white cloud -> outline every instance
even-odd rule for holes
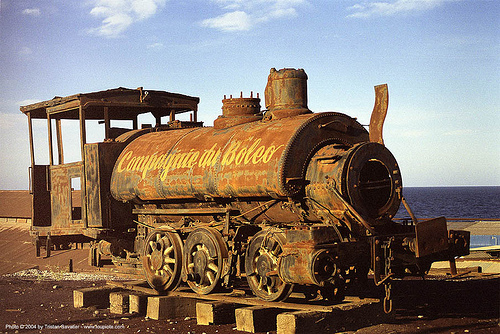
[[[251,26],[251,20],[250,16],[246,13],[242,11],[235,11],[233,12],[226,13],[217,17],[208,19],[202,21],[202,26],[213,28],[225,31],[240,31],[249,30]]]
[[[118,37],[134,23],[141,20],[147,19],[156,14],[159,9],[164,6],[167,0],[94,0],[94,6],[90,12],[92,16],[102,19],[102,23],[99,27],[91,29],[88,32],[92,34],[109,38],[113,38]]]
[[[38,8],[27,8],[22,11],[22,14],[26,15],[31,16],[37,17],[41,15],[41,10]]]
[[[397,0],[391,1],[364,2],[348,7],[348,9],[354,12],[347,17],[360,18],[365,18],[375,16],[391,16],[400,14],[404,14],[429,10],[437,7],[448,1],[457,1],[455,0]]]
[[[211,0],[215,3],[228,12],[212,18],[206,19],[201,22],[202,26],[230,32],[235,31],[240,31],[249,30],[258,24],[274,19],[288,18],[297,16],[297,12],[296,7],[307,3],[307,0]]]

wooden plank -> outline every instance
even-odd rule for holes
[[[222,301],[224,302],[248,305],[253,306],[259,306],[277,308],[292,310],[325,312],[332,312],[335,310],[347,310],[368,304],[379,303],[380,299],[366,298],[361,299],[358,297],[346,297],[343,302],[332,305],[328,305],[306,304],[298,302],[270,302],[262,300],[256,297],[247,297],[243,291],[235,290],[234,294],[228,293],[216,293],[205,295],[200,295],[190,292],[175,290],[177,291],[169,291],[165,292],[165,296],[172,296],[190,298],[194,298],[202,300]],[[107,284],[121,287],[122,288],[154,294],[158,295],[159,293],[153,289],[137,286],[130,283],[126,283],[113,281],[108,281]]]
[[[151,295],[140,293],[131,293],[129,296],[129,312],[132,313],[136,313],[140,315],[146,315],[147,309],[147,305],[148,297]]]
[[[135,291],[140,292],[151,295],[159,295],[159,292],[151,288],[146,287],[138,285],[144,283],[144,281],[129,282],[111,281],[107,281],[106,284],[113,286],[119,287],[121,288]]]
[[[119,292],[112,292],[109,294],[110,312],[110,313],[117,314],[124,314],[129,312],[129,298],[130,292],[125,292],[121,291]]]
[[[238,306],[237,304],[224,302],[220,301],[204,301],[196,303],[196,316],[198,325],[213,325],[228,324],[235,323],[235,310]]]
[[[149,297],[148,296],[147,311],[146,317],[157,320],[171,319],[175,318],[196,317],[196,304],[197,300],[192,298],[184,298],[172,296],[153,296]]]
[[[279,313],[284,311],[280,309],[257,306],[252,306],[250,307],[239,308],[235,310],[236,326],[237,330],[249,332],[253,333],[260,332],[267,332],[276,330],[276,318]]]
[[[324,332],[324,328],[322,328],[322,321],[328,316],[332,317],[330,313],[319,312],[309,311],[296,311],[292,312],[285,312],[277,315],[277,334],[288,334],[311,333],[319,333]]]
[[[77,308],[93,306],[96,306],[100,308],[108,308],[110,304],[109,303],[109,293],[119,291],[119,288],[101,287],[97,288],[87,288],[75,290],[73,291],[74,307]]]

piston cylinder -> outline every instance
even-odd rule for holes
[[[333,278],[337,270],[335,259],[335,252],[332,246],[338,238],[334,228],[330,226],[318,226],[305,229],[295,229],[286,231],[286,238],[287,242],[283,246],[283,252],[280,257],[278,265],[278,274],[283,281],[289,283],[310,284],[322,286]]]
[[[332,253],[327,249],[312,249],[309,247],[294,247],[294,252],[281,256],[278,265],[278,273],[280,278],[285,282],[299,284],[312,284],[322,286],[332,278],[335,274],[337,269],[336,268],[335,259]]]

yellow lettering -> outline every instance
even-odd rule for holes
[[[199,151],[194,151],[196,152],[193,152],[188,161],[186,165],[186,167],[191,168],[195,165],[197,160],[199,156]]]
[[[276,147],[273,145],[271,145],[265,152],[262,158],[262,162],[267,163],[268,163],[274,154],[277,150],[284,146],[285,145],[281,145],[277,147]]]
[[[276,145],[265,146],[260,144],[262,140],[260,138],[251,142],[252,138],[242,141],[234,141],[228,144],[227,148],[223,152],[219,147],[217,150],[217,142],[211,148],[204,150],[203,154],[194,149],[190,149],[189,152],[164,153],[154,152],[153,154],[144,156],[134,156],[133,151],[126,152],[118,163],[117,172],[120,173],[126,170],[140,172],[141,178],[145,179],[149,171],[155,170],[159,171],[159,176],[161,181],[165,181],[170,171],[182,168],[192,168],[195,166],[202,168],[214,166],[218,163],[224,166],[233,164],[238,165],[247,164],[251,162],[252,164],[267,163],[271,160],[278,150],[285,145],[274,146]],[[247,143],[252,145],[247,147]]]
[[[165,154],[163,154],[159,156],[158,157],[154,165],[153,169],[160,169],[163,164],[165,159],[167,155]]]
[[[125,169],[125,167],[123,167],[124,162],[132,157],[133,151],[128,151],[123,157],[120,161],[118,165],[118,170],[116,170],[120,173],[124,171]]]
[[[258,164],[261,161],[262,157],[263,154],[265,150],[265,146],[260,146],[255,152],[253,155],[252,159],[252,163],[254,164]]]
[[[247,153],[247,148],[244,148],[240,150],[236,156],[235,160],[235,164],[238,165],[240,165],[244,158]]]
[[[193,154],[194,149],[191,149],[190,152],[184,154],[186,155],[183,157],[181,167],[183,168],[187,168],[190,159]]]
[[[142,170],[142,166],[144,162],[145,158],[144,156],[139,156],[141,157],[136,157],[133,165],[131,170],[134,171],[140,171]]]
[[[147,161],[144,166],[142,173],[142,178],[145,178],[146,175],[149,170],[153,170],[154,168],[154,166],[157,160],[156,152],[152,155],[147,157],[146,159]]]
[[[244,163],[245,165],[249,163],[251,159],[253,151],[255,150],[260,143],[261,141],[261,139],[259,138],[251,145],[247,152],[246,156],[244,160]]]
[[[127,165],[127,171],[131,171],[133,170],[133,166],[135,163],[136,157],[133,157]]]
[[[198,166],[201,167],[205,167],[210,165],[214,165],[216,160],[214,156],[215,154],[215,148],[218,144],[216,142],[209,150],[205,150],[200,159],[198,162]],[[219,153],[220,155],[220,148],[217,153],[217,158]]]
[[[221,162],[222,165],[230,165],[233,161],[235,158],[236,152],[241,145],[241,142],[237,141],[236,141],[232,143],[231,143],[228,149],[224,155]]]

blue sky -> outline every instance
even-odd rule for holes
[[[29,149],[26,118],[19,110],[19,106],[60,96],[119,87],[157,89],[197,96],[201,99],[199,117],[209,127],[221,111],[221,100],[224,95],[263,93],[270,68],[303,68],[308,75],[309,106],[312,111],[338,111],[357,118],[363,124],[368,124],[374,101],[373,85],[388,83],[390,100],[384,131],[385,143],[399,161],[405,186],[500,185],[500,0],[381,0],[373,1],[351,0],[328,1],[284,0],[99,0],[77,1],[55,0],[0,0],[0,189],[27,189],[28,183]]]

